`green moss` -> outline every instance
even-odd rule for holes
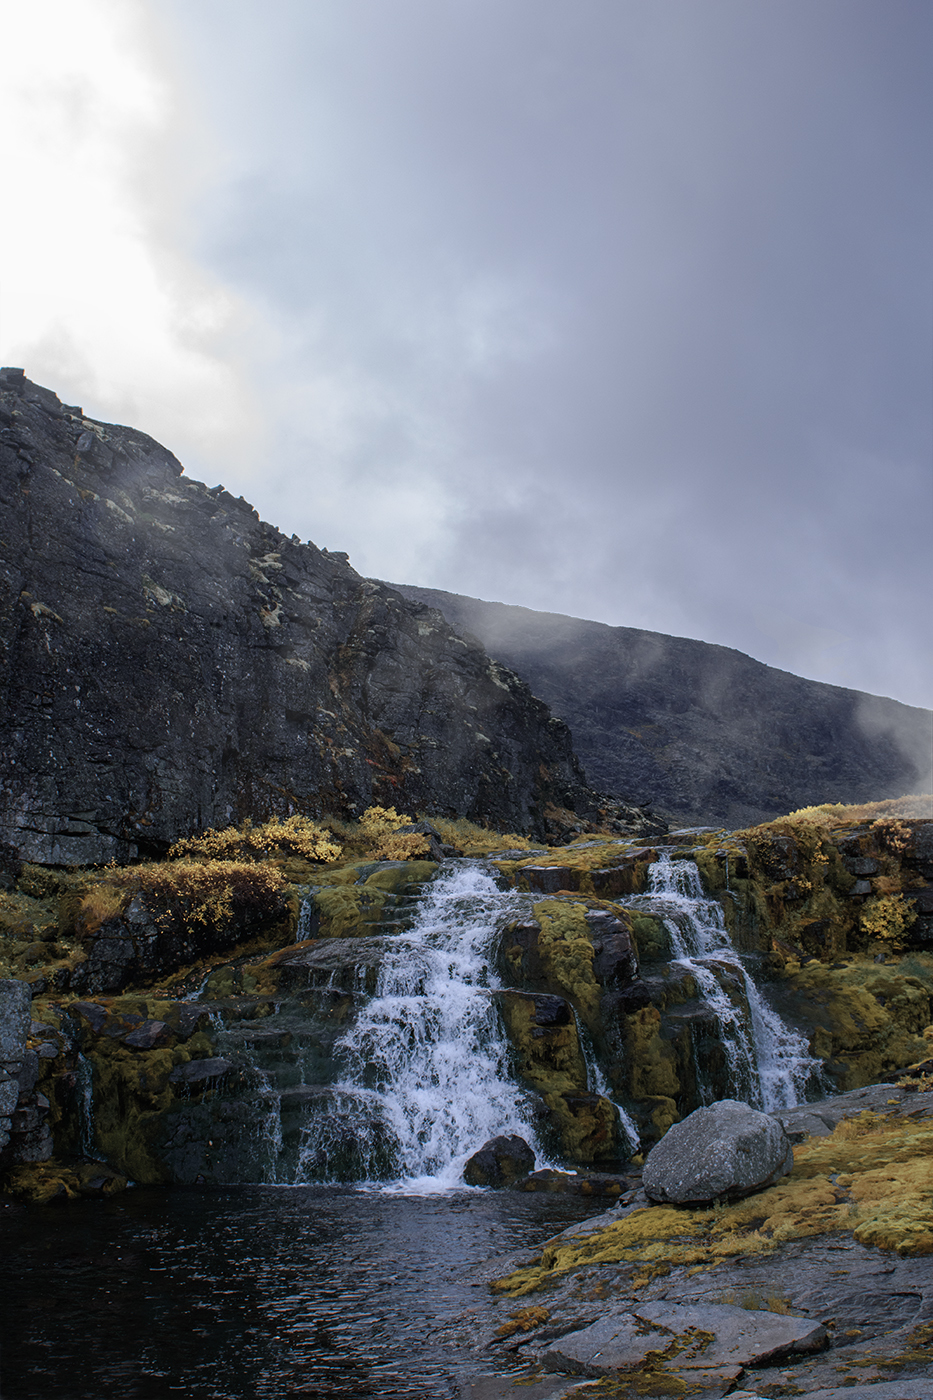
[[[594,1026],[598,1018],[600,990],[593,968],[594,951],[589,929],[585,917],[589,906],[585,903],[567,900],[542,900],[533,905],[534,916],[541,929],[538,947],[542,964],[550,981],[563,990],[589,1026]]]
[[[868,958],[852,958],[839,967],[812,961],[801,967],[788,966],[780,995],[799,1019],[809,1019],[813,1027],[810,1052],[832,1062],[841,1089],[850,1089],[874,1082],[890,1071],[923,1060],[930,1048],[922,1033],[933,1019],[933,955],[917,954],[879,964]]]
[[[575,1022],[572,1017],[563,1025],[539,1027],[535,1019],[535,1005],[533,997],[515,993],[500,993],[499,1003],[508,1036],[514,1050],[516,1071],[528,1086],[538,1091],[562,1094],[587,1091],[587,1072]]]

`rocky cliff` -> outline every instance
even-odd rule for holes
[[[618,627],[412,586],[396,585],[405,596],[439,609],[452,625],[478,638],[493,657],[517,671],[570,727],[576,749],[594,785],[637,802],[651,802],[678,821],[740,826],[814,803],[871,801],[908,792],[929,791],[933,717],[928,710],[801,678],[758,662],[733,649],[633,628]]]
[[[599,799],[587,787],[566,729],[517,677],[426,607],[359,576],[345,559],[265,524],[245,500],[187,479],[176,457],[140,431],[92,421],[16,370],[0,371],[0,839],[29,861],[63,865],[159,853],[183,833],[254,817],[293,812],[352,815],[373,802],[484,821],[503,829],[541,832],[599,812]]]

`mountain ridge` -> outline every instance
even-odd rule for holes
[[[518,677],[458,634],[433,611],[357,574],[345,559],[265,524],[246,500],[188,479],[173,454],[137,429],[96,422],[12,368],[0,374],[0,840],[33,863],[69,865],[162,854],[180,836],[209,827],[291,813],[353,817],[372,804],[473,819],[504,830],[555,836],[591,819],[619,821],[636,832],[651,822],[587,788],[566,728]]]
[[[896,701],[796,676],[718,644],[569,617],[417,586],[393,584],[403,595],[437,609],[451,624],[478,638],[490,654],[515,670],[569,727],[590,782],[608,792],[625,791],[629,801],[649,802],[674,820],[742,826],[811,804],[829,801],[860,802],[930,788],[933,712]]]

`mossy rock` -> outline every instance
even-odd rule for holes
[[[547,996],[538,998],[533,995],[514,991],[499,992],[497,999],[508,1036],[514,1052],[516,1072],[529,1087],[541,1093],[563,1094],[588,1091],[587,1070],[573,1014],[567,1003],[560,1003],[543,1025],[539,1011],[539,1002],[559,1003],[559,998]]]
[[[628,911],[637,948],[639,963],[666,962],[672,957],[671,937],[661,918],[643,911]]]
[[[933,1020],[933,956],[921,952],[878,964],[869,958],[852,958],[839,967],[814,961],[789,970],[770,992],[779,1009],[810,1029],[810,1052],[824,1061],[840,1092],[876,1082],[887,1073],[922,1059],[930,1046],[923,1033]]]
[[[831,1136],[811,1138],[794,1149],[795,1166],[788,1180],[728,1206],[709,1209],[657,1206],[635,1211],[592,1233],[559,1236],[545,1245],[536,1261],[493,1283],[493,1290],[516,1298],[548,1286],[567,1273],[604,1264],[641,1266],[635,1282],[678,1265],[711,1272],[719,1265],[766,1256],[786,1242],[826,1235],[854,1237],[858,1242],[909,1257],[933,1255],[933,1120],[866,1114],[839,1124]]]
[[[315,913],[316,933],[324,937],[343,938],[374,932],[388,911],[411,887],[423,884],[437,871],[437,864],[425,861],[406,862],[359,862],[338,872],[340,880],[316,891],[312,897]]]
[[[87,1197],[109,1197],[124,1191],[128,1184],[127,1177],[100,1162],[85,1162],[66,1164],[53,1160],[41,1163],[19,1165],[8,1170],[0,1176],[0,1192],[27,1203],[43,1205]]]

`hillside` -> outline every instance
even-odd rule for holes
[[[437,608],[452,626],[479,639],[493,657],[515,670],[569,727],[590,781],[601,789],[651,804],[678,821],[738,826],[824,801],[860,802],[929,789],[933,725],[931,712],[882,698],[802,678],[760,663],[734,649],[627,627],[618,627],[407,585],[393,585],[408,598]]]
[[[296,812],[352,816],[373,802],[486,822],[501,829],[554,834],[588,816],[643,821],[587,789],[566,727],[510,672],[420,604],[359,576],[340,556],[263,523],[248,502],[186,478],[175,456],[140,431],[93,421],[14,369],[0,373],[0,839],[29,861],[65,865],[159,853],[182,834],[249,818]]]

